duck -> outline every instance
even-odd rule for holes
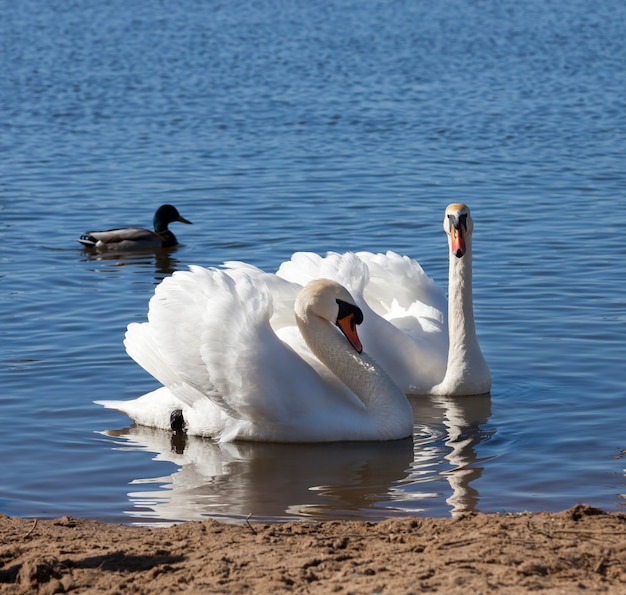
[[[475,327],[472,286],[472,237],[474,225],[469,207],[463,203],[452,203],[445,208],[443,225],[448,241],[448,296],[425,272],[415,259],[390,251],[383,253],[359,252],[342,254],[330,252],[324,257],[311,253],[296,253],[279,267],[276,275],[289,281],[302,284],[318,276],[325,276],[345,285],[365,314],[361,335],[371,354],[407,394],[421,395],[464,396],[486,394],[491,391],[491,374],[480,347]]]
[[[310,357],[303,357],[272,328],[275,274],[253,274],[254,268],[227,269],[207,268],[192,265],[188,271],[177,271],[158,285],[149,303],[147,322],[129,324],[124,342],[128,355],[161,384],[160,388],[129,401],[96,401],[100,405],[122,412],[141,425],[210,438],[220,442],[245,441],[284,442],[386,441],[407,438],[414,432],[412,409],[405,394],[363,347],[356,327],[363,322],[363,314],[346,288],[330,279],[314,279],[299,289],[292,305],[291,322],[310,350]],[[288,296],[295,286],[286,283]]]
[[[99,251],[129,251],[162,248],[169,248],[178,245],[177,237],[167,228],[171,222],[179,222],[187,224],[193,223],[183,217],[173,205],[165,204],[156,209],[153,219],[154,232],[148,229],[131,227],[114,229],[103,231],[92,231],[86,232],[80,236],[77,241],[86,247],[95,249]]]

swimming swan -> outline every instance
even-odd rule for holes
[[[325,258],[311,253],[295,253],[290,260],[280,266],[277,276],[301,284],[320,276],[331,278],[345,286],[352,294],[364,313],[365,320],[359,332],[370,353],[406,393],[460,396],[489,393],[491,386],[491,376],[478,342],[475,327],[472,296],[472,242],[473,222],[467,205],[456,203],[446,207],[443,224],[449,243],[449,266],[448,301],[443,291],[427,276],[416,260],[390,252],[379,254],[363,252],[342,254],[330,253]]]
[[[254,277],[245,271],[209,269],[194,266],[187,272],[176,272],[158,286],[149,304],[148,322],[129,324],[124,344],[130,356],[164,386],[133,401],[99,401],[103,405],[123,412],[140,424],[167,429],[184,424],[186,433],[212,437],[221,441],[248,440],[279,442],[314,442],[399,439],[411,436],[413,431],[412,411],[405,395],[378,364],[362,350],[356,327],[362,320],[362,313],[347,290],[332,280],[318,279],[308,284],[298,293],[293,310],[298,329],[316,359],[307,362],[278,337],[270,325],[273,298],[261,275]]]
[[[181,222],[187,224],[192,223],[180,215],[177,209],[171,205],[162,205],[157,210],[153,218],[154,231],[142,228],[121,228],[104,231],[93,231],[85,232],[77,241],[86,247],[96,249],[100,251],[130,251],[172,247],[178,244],[177,237],[169,230],[168,225],[173,222]]]
[[[439,382],[426,391],[430,394],[456,396],[487,394],[491,388],[491,375],[480,348],[476,332],[473,305],[472,272],[472,238],[474,223],[468,206],[461,203],[452,203],[446,208],[443,221],[443,228],[447,236],[449,263],[447,313],[444,308],[440,312],[445,323],[441,325],[439,335],[447,338],[447,348],[439,362]],[[368,265],[371,275],[378,281],[367,286],[364,295],[369,304],[397,327],[405,331],[416,343],[427,340],[423,323],[412,311],[422,311],[423,305],[438,308],[438,301],[433,300],[428,304],[432,281],[428,280],[419,264],[410,258],[405,260],[404,270],[400,275],[393,265],[400,257],[392,253],[381,255],[358,253],[359,257]],[[419,361],[413,364],[419,375]],[[437,333],[430,333],[434,341]],[[391,296],[402,296],[400,301]]]

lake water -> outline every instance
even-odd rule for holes
[[[160,2],[26,0],[0,3],[0,317],[1,513],[52,518],[66,514],[118,522],[154,523],[208,517],[225,519],[352,518],[375,520],[405,514],[446,516],[461,508],[487,512],[560,510],[581,502],[623,512],[625,504],[626,342],[626,282],[623,233],[626,186],[626,4],[621,0],[381,1],[293,0]],[[169,434],[133,427],[125,416],[93,404],[94,399],[131,399],[157,386],[125,353],[122,341],[127,323],[144,320],[149,299],[161,278],[192,263],[213,267],[226,260],[243,260],[273,271],[295,251],[393,250],[414,256],[440,285],[447,284],[447,244],[440,226],[446,204],[467,201],[475,219],[474,299],[479,338],[493,375],[492,395],[466,399],[414,398],[415,439],[392,443],[311,445],[217,444],[202,439],[173,444]],[[149,226],[157,205],[173,202],[194,226],[172,225],[182,243],[176,250],[110,259],[90,257],[74,240],[82,231],[134,224]]]

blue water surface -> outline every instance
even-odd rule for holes
[[[626,5],[620,0],[500,0],[220,1],[24,0],[0,3],[0,396],[2,468],[0,475],[0,511],[9,515],[47,517],[69,515],[113,521],[151,523],[211,517],[224,519],[353,518],[376,520],[406,514],[446,516],[458,511],[561,510],[581,501],[610,510],[625,510],[626,283],[622,240],[626,183]],[[491,395],[466,399],[414,398],[415,438],[387,444],[286,445],[213,443],[199,438],[177,443],[166,433],[132,426],[128,418],[93,404],[94,399],[131,399],[157,386],[125,353],[122,341],[127,323],[144,320],[149,299],[160,279],[191,264],[215,266],[226,260],[243,260],[272,271],[295,251],[392,250],[415,257],[440,285],[447,284],[447,244],[440,226],[446,204],[469,203],[475,220],[474,299],[479,340],[494,377]],[[172,225],[182,243],[177,249],[115,258],[93,257],[74,241],[85,230],[137,224],[149,227],[156,206],[171,201],[194,225]]]

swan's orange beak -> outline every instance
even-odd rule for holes
[[[363,347],[357,332],[355,319],[353,313],[350,314],[340,319],[337,319],[337,325],[357,352],[358,353],[362,353]]]
[[[457,258],[461,258],[466,252],[465,234],[466,231],[465,228],[462,224],[458,226],[453,225],[450,231],[451,241],[451,251]]]

